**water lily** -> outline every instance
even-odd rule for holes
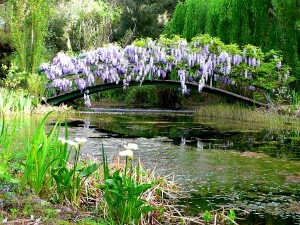
[[[124,148],[127,150],[137,150],[138,149],[138,145],[134,143],[129,143],[126,145],[124,145]]]
[[[126,156],[132,158],[133,156],[133,151],[131,150],[125,150],[123,151],[122,151],[118,154],[121,156]]]
[[[85,138],[75,138],[75,141],[79,143],[79,145],[83,144],[83,143],[87,142],[87,139]]]

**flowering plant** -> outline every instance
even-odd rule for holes
[[[126,161],[125,168],[123,172],[120,170],[116,170],[112,174],[108,166],[107,157],[103,151],[104,184],[100,186],[100,189],[104,191],[103,196],[109,208],[108,213],[108,217],[118,224],[138,224],[142,215],[154,209],[151,206],[147,205],[145,200],[141,198],[144,192],[145,193],[148,189],[152,187],[152,184],[140,184],[139,179],[135,179],[135,177],[140,177],[141,169],[139,163],[136,170],[133,169],[133,154],[132,150],[128,148],[132,148],[137,149],[137,144],[129,144],[123,147],[127,148],[127,149],[119,153],[120,156],[126,156]]]
[[[172,40],[162,36],[157,40],[147,39],[137,41],[123,48],[117,45],[111,44],[92,51],[83,52],[77,56],[68,55],[61,52],[54,58],[52,64],[44,63],[39,67],[50,81],[48,89],[55,89],[60,92],[71,91],[77,88],[85,93],[85,104],[90,105],[87,91],[88,87],[96,84],[97,76],[103,83],[117,83],[122,82],[124,89],[128,87],[130,82],[133,80],[142,84],[144,80],[159,79],[165,80],[171,78],[171,73],[177,71],[175,79],[181,81],[181,89],[182,93],[189,93],[185,82],[193,82],[198,83],[200,93],[205,84],[222,83],[228,85],[234,85],[238,82],[243,82],[245,86],[256,85],[263,72],[260,70],[266,68],[265,64],[271,66],[269,70],[277,75],[268,77],[268,81],[271,81],[279,86],[289,80],[289,68],[281,63],[281,57],[276,53],[273,57],[274,61],[268,57],[268,54],[264,54],[260,48],[250,45],[246,45],[241,51],[237,45],[226,45],[217,38],[214,38],[208,35],[201,35],[196,37],[189,43],[184,38],[174,37]],[[264,84],[264,82],[259,81],[259,84]]]
[[[59,138],[61,145],[70,145],[69,154],[72,149],[76,150],[74,158],[73,167],[69,168],[67,161],[56,167],[52,169],[51,173],[56,183],[57,188],[57,192],[56,199],[60,201],[67,199],[76,205],[78,205],[81,192],[84,182],[92,173],[98,169],[99,165],[95,163],[78,169],[79,158],[80,152],[80,148],[83,143],[87,142],[87,138],[75,138],[75,141],[67,140],[63,138]]]

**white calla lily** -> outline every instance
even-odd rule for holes
[[[124,145],[125,149],[128,150],[137,150],[138,149],[138,145],[134,143],[129,143],[126,145]]]
[[[86,138],[75,138],[75,141],[79,143],[80,145],[88,141],[87,140]]]
[[[68,141],[64,138],[60,137],[59,136],[58,141],[59,141],[63,144],[64,144]]]
[[[76,149],[78,149],[79,145],[78,143],[73,141],[67,140],[66,143],[72,146]]]
[[[120,157],[121,156],[124,156],[131,157],[132,159],[133,155],[133,151],[131,150],[126,150],[119,152]]]

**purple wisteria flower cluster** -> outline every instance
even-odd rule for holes
[[[137,41],[123,48],[117,45],[111,44],[92,51],[83,52],[77,56],[70,55],[61,52],[54,58],[52,63],[44,63],[39,67],[50,81],[49,88],[53,88],[61,92],[65,92],[80,89],[83,93],[90,86],[95,85],[96,80],[105,83],[116,83],[123,82],[124,88],[128,87],[131,81],[136,81],[142,84],[145,79],[171,79],[171,72],[176,71],[177,75],[177,80],[181,81],[181,89],[182,93],[189,93],[185,82],[197,82],[199,86],[199,92],[201,92],[205,84],[218,81],[224,84],[234,84],[230,76],[233,72],[233,68],[239,68],[239,76],[243,76],[247,79],[253,79],[251,71],[260,67],[261,63],[261,56],[249,47],[241,51],[237,49],[232,50],[223,45],[219,45],[212,37],[210,41],[203,41],[200,37],[189,43],[184,39],[167,39],[163,37],[155,41],[150,39]],[[85,103],[90,106],[89,95],[85,92]],[[279,70],[281,65],[278,61],[277,70]],[[254,90],[252,86],[250,90]]]

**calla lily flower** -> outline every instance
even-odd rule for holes
[[[137,150],[138,149],[138,145],[134,143],[128,143],[128,145],[124,145],[124,148],[127,150]]]
[[[83,144],[83,143],[87,142],[87,139],[85,138],[75,138],[75,141],[79,143],[79,145]]]
[[[122,151],[118,154],[121,156],[126,156],[132,158],[133,156],[133,151],[131,150],[125,150],[123,151]]]
[[[67,143],[67,140],[65,138],[59,137],[58,140],[63,144]]]
[[[67,140],[66,143],[72,146],[76,149],[78,149],[79,148],[79,144],[78,143],[73,141]]]

